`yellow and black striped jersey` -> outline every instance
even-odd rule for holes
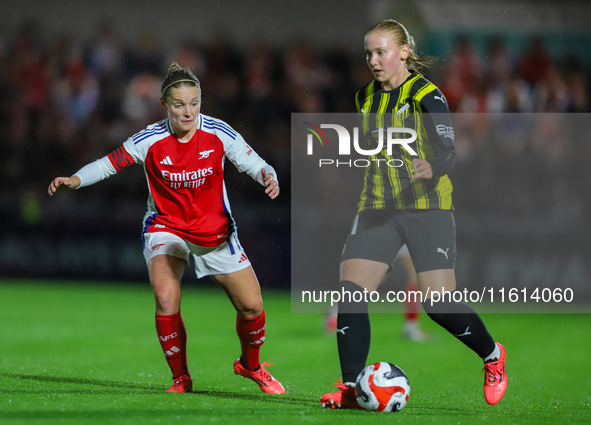
[[[454,135],[448,106],[444,96],[436,86],[420,75],[413,71],[403,84],[395,89],[388,91],[382,90],[379,82],[373,81],[357,92],[355,97],[358,114],[362,115],[365,149],[374,149],[378,146],[379,128],[402,127],[416,130],[417,138],[413,148],[419,156],[411,156],[403,146],[398,144],[393,145],[389,156],[385,142],[382,151],[370,157],[371,165],[366,168],[364,187],[358,207],[359,212],[366,209],[432,209],[453,210],[452,197],[452,184],[447,175],[455,161]],[[430,179],[410,179],[413,158],[425,159],[431,163],[434,177]],[[403,164],[396,167],[387,164]],[[400,138],[408,137],[400,134]]]

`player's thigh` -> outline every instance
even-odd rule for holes
[[[433,270],[455,269],[456,249],[456,232],[455,223],[452,211],[444,210],[407,210],[398,215],[396,219],[396,224],[403,236],[413,262],[417,274]]]
[[[254,271],[250,265],[240,270],[225,274],[211,275],[211,277],[225,292],[238,313],[242,316],[248,318],[258,317],[262,312],[263,305],[261,296],[260,287]]]
[[[397,262],[402,265],[406,275],[407,282],[417,282],[417,278],[415,269],[410,253],[406,244],[404,244],[399,251],[395,259],[395,263]]]
[[[182,295],[181,284],[181,279],[188,263],[184,260],[167,254],[161,254],[152,258],[148,264],[148,268],[150,280],[154,293],[157,314],[166,315],[176,314],[180,311]]]
[[[239,314],[244,317],[251,318],[260,315],[262,308],[261,294],[259,284],[251,264],[240,243],[237,235],[234,231],[226,242],[216,247],[201,247],[189,243],[193,257],[197,277],[210,276],[225,292]]]
[[[456,288],[455,273],[455,269],[439,269],[437,270],[431,270],[423,272],[417,274],[419,288],[423,294],[423,299],[430,299],[434,291],[441,294],[445,291],[450,292],[454,291]]]
[[[180,284],[182,277],[187,266],[187,261],[170,255],[162,254],[164,255],[159,255],[152,258],[148,266],[149,278],[152,286],[156,287],[167,281],[171,281]]]
[[[340,281],[348,281],[352,282],[368,291],[375,291],[379,286],[390,267],[388,264],[376,261],[354,258],[342,262],[340,266]]]
[[[341,257],[340,280],[347,280],[369,290],[376,290],[384,276],[388,272],[401,245],[401,236],[391,222],[393,211],[383,210],[366,210],[358,214],[354,220]]]
[[[144,248],[143,253],[147,264],[150,282],[153,287],[156,294],[163,294],[167,292],[179,292],[181,279],[185,270],[188,265],[189,249],[185,241],[179,237],[173,234],[165,232],[156,232],[154,233],[144,234]]]

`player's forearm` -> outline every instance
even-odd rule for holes
[[[107,157],[105,157],[86,165],[72,176],[72,179],[77,178],[79,182],[79,184],[76,189],[94,184],[115,174],[117,172]]]
[[[452,147],[438,151],[435,155],[435,158],[429,162],[431,166],[433,177],[440,177],[447,174],[452,171],[455,165],[456,153],[455,147]]]

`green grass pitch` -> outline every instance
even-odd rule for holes
[[[149,285],[139,286],[104,284],[13,281],[3,280],[0,284],[0,424],[270,424],[379,424],[386,423],[423,424],[538,424],[591,423],[591,374],[588,367],[591,354],[591,315],[559,314],[488,314],[483,316],[492,334],[507,347],[509,386],[504,399],[497,406],[487,406],[482,395],[482,363],[476,356],[423,315],[423,323],[434,336],[434,342],[419,344],[400,339],[401,315],[372,314],[372,348],[369,361],[387,361],[398,364],[409,376],[413,394],[403,412],[392,414],[320,409],[319,397],[335,388],[331,385],[340,375],[335,338],[324,335],[318,314],[291,314],[289,293],[266,291],[264,296],[267,319],[267,339],[261,353],[261,360],[270,360],[276,365],[269,370],[286,386],[287,395],[264,395],[252,381],[233,375],[232,362],[239,356],[239,343],[235,333],[235,313],[221,290],[185,287],[182,310],[189,336],[188,346],[189,364],[197,391],[192,394],[164,394],[171,383],[170,375],[155,335],[153,299]]]

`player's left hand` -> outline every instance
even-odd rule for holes
[[[432,168],[430,164],[427,160],[423,159],[414,159],[412,162],[412,167],[411,171],[413,180],[420,178],[427,179],[431,179],[433,176]]]
[[[265,167],[261,170],[263,182],[266,187],[265,193],[272,199],[274,199],[278,196],[280,191],[278,183],[276,178],[274,174],[266,172]]]

